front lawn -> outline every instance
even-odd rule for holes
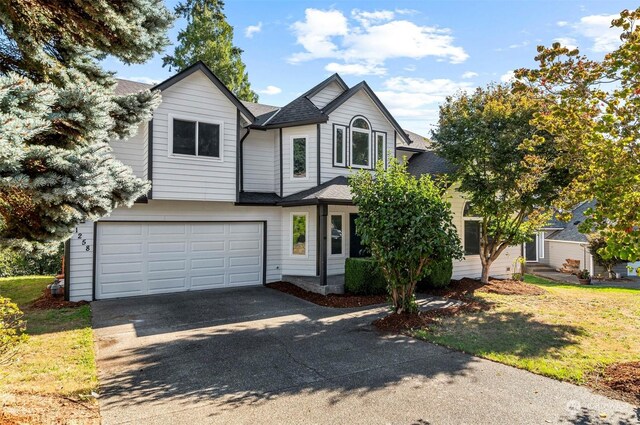
[[[91,398],[91,393],[97,389],[97,378],[91,324],[91,312],[89,304],[73,308],[47,309],[35,309],[29,305],[41,295],[46,285],[52,281],[52,277],[35,276],[28,277],[0,278],[0,295],[11,299],[18,304],[25,314],[29,339],[21,348],[16,362],[0,369],[0,395],[9,406],[27,404],[18,414],[25,415],[39,415],[43,412],[30,412],[31,408],[38,410],[38,404],[43,404],[45,408],[51,408],[52,399],[68,400],[71,408],[79,401],[94,411],[92,415],[97,417],[95,402]],[[84,409],[80,404],[77,408]],[[41,398],[35,401],[36,396]]]
[[[526,281],[541,287],[548,292],[543,295],[504,295],[476,292],[475,296],[481,300],[493,304],[491,309],[474,311],[455,316],[438,318],[435,324],[416,332],[416,336],[429,341],[554,378],[580,384],[596,384],[602,377],[602,373],[606,366],[615,363],[636,361],[640,356],[640,290],[579,286],[556,283],[528,275]]]

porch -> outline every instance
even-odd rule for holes
[[[336,275],[326,276],[326,282],[324,285],[320,276],[303,276],[283,275],[282,280],[293,284],[307,291],[324,295],[333,294],[344,294],[344,274]]]

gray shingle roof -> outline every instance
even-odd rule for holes
[[[456,170],[455,166],[432,151],[425,151],[427,152],[416,153],[409,159],[408,168],[407,167],[409,173],[417,177],[426,174],[434,176],[450,174]]]
[[[267,124],[268,127],[276,127],[291,123],[314,123],[325,122],[328,120],[328,116],[324,114],[306,97],[299,97],[283,107],[271,118]]]
[[[138,82],[116,78],[117,84],[115,90],[115,95],[125,95],[134,93],[148,89],[150,89],[154,85]]]
[[[579,231],[578,227],[583,223],[586,218],[584,212],[589,208],[595,206],[596,201],[589,201],[581,204],[575,208],[570,221],[566,223],[564,229],[558,231],[546,238],[549,240],[567,241],[578,242],[588,242],[587,236]]]
[[[431,140],[414,132],[404,129],[405,132],[409,138],[411,142],[408,146],[413,148],[417,148],[421,149],[428,150],[432,149],[432,144]]]
[[[352,196],[347,177],[345,176],[338,176],[322,184],[306,190],[284,197],[279,205],[296,204],[316,204],[322,201],[335,201],[347,203],[352,202]]]
[[[276,106],[262,104],[244,101],[241,102],[253,113],[256,119],[252,125],[258,126],[262,126],[269,118],[273,117],[274,114],[278,112],[280,108]]]

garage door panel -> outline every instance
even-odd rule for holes
[[[148,285],[149,293],[153,293],[171,291],[183,291],[187,289],[187,278],[182,275],[177,277],[163,276],[162,278],[158,278],[151,276],[148,277]]]
[[[187,270],[187,260],[165,260],[161,261],[148,261],[148,272],[161,272],[176,271],[183,272]]]
[[[223,273],[218,275],[196,276],[191,278],[191,289],[209,289],[217,287],[225,287],[225,274]]]
[[[216,241],[203,241],[191,242],[191,250],[193,253],[202,252],[206,253],[207,252],[213,252],[217,253],[224,252],[225,248],[225,240],[218,240]]]
[[[160,236],[178,236],[180,235],[185,236],[187,232],[187,228],[188,224],[176,223],[154,223],[148,225],[148,233],[149,237]]]
[[[260,284],[260,272],[257,271],[253,273],[229,273],[229,285],[239,285]]]
[[[148,253],[151,254],[163,253],[180,254],[187,252],[187,243],[183,241],[177,242],[169,242],[166,241],[162,242],[148,242]]]
[[[261,243],[260,241],[253,239],[255,240],[233,240],[229,241],[229,251],[246,250],[259,250]]]
[[[129,262],[127,258],[127,262],[118,262],[103,264],[100,265],[99,269],[99,273],[106,275],[114,274],[131,273],[143,273],[143,265],[141,261]]]
[[[229,262],[229,267],[248,266],[259,266],[261,262],[261,257],[258,255],[254,256],[230,257]]]
[[[261,232],[262,225],[258,223],[229,223],[230,228],[230,232],[236,235],[241,234],[246,234],[255,235]]]
[[[192,234],[195,238],[208,239],[207,235],[224,235],[226,231],[226,224],[222,223],[203,223],[199,224],[193,224],[191,228],[192,230]]]
[[[131,224],[124,226],[122,224],[108,223],[104,223],[99,226],[98,236],[102,238],[116,239],[121,236],[141,236],[143,233],[143,225],[131,225]]]
[[[218,269],[224,271],[225,263],[225,258],[207,258],[203,259],[191,259],[191,266],[192,270],[205,269],[209,269],[213,270]]]
[[[98,223],[96,285],[98,298],[109,298],[234,286],[260,285],[263,278],[263,223],[155,223]]]
[[[142,254],[143,250],[143,243],[101,243],[101,255],[116,255],[120,256],[124,254]]]
[[[145,293],[142,288],[141,282],[121,282],[122,283],[106,284],[101,285],[101,291],[99,295],[102,298],[119,297],[140,295],[144,295]]]

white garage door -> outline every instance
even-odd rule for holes
[[[160,223],[128,223],[102,222],[97,225],[96,278],[96,298],[101,299],[142,295],[248,285],[260,285],[263,281],[263,224],[254,222]]]

